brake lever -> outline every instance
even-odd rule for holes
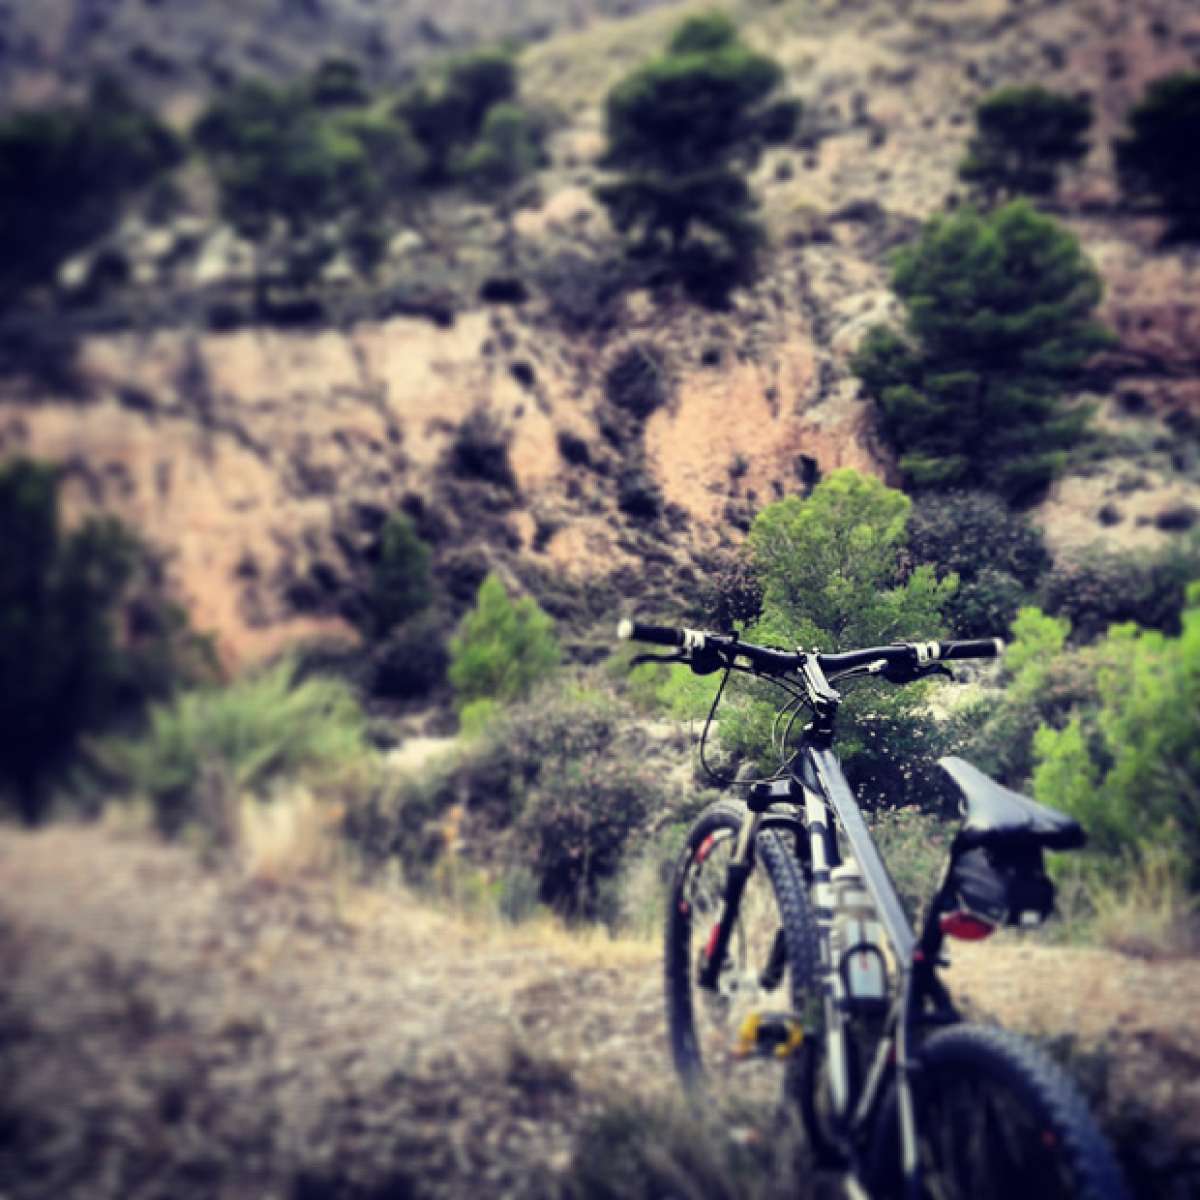
[[[647,663],[672,664],[686,663],[690,660],[684,650],[672,655],[640,654],[632,658],[629,663],[630,669],[639,665]]]

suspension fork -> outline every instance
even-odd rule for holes
[[[698,986],[715,991],[739,912],[741,901],[749,875],[753,867],[752,859],[753,849],[762,818],[762,813],[750,811],[739,829],[733,856],[727,868],[721,914],[710,944],[706,959],[698,975]]]

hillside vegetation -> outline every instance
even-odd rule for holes
[[[216,5],[53,3],[37,28],[14,9],[0,19],[0,477],[0,805],[14,826],[97,818],[131,840],[128,864],[172,890],[150,836],[187,846],[208,870],[218,911],[180,918],[196,956],[167,970],[163,994],[65,963],[75,997],[95,982],[130,1045],[174,1036],[166,1000],[205,956],[212,927],[256,922],[272,903],[407,903],[437,930],[401,953],[428,954],[445,977],[429,988],[410,962],[394,999],[437,1018],[407,1031],[412,1048],[435,1026],[464,1040],[448,1092],[433,1083],[438,1064],[363,1068],[353,1103],[322,1093],[337,1133],[296,1156],[284,1144],[321,1124],[291,1110],[254,1126],[264,1195],[454,1194],[474,1165],[529,1195],[657,1195],[665,1178],[762,1179],[765,1195],[804,1160],[716,1142],[717,1161],[688,1157],[689,1122],[650,1099],[663,1048],[648,998],[616,1036],[606,1006],[581,1016],[621,1068],[597,1084],[571,1030],[569,967],[551,953],[507,1010],[520,1028],[503,1057],[476,1054],[486,981],[452,961],[480,947],[455,921],[506,929],[489,969],[504,977],[523,930],[563,939],[641,939],[661,924],[664,887],[692,816],[736,770],[777,766],[804,720],[775,726],[775,700],[761,683],[731,683],[702,770],[692,737],[717,695],[718,677],[631,662],[613,630],[625,614],[826,651],[911,638],[1005,637],[1007,657],[949,680],[894,688],[875,678],[847,692],[839,749],[910,911],[928,894],[953,828],[957,800],[935,759],[957,753],[1086,824],[1088,849],[1051,863],[1061,908],[1033,954],[1141,955],[1188,986],[1200,929],[1200,296],[1190,149],[1200,83],[1200,13],[1172,0],[769,2],[488,6],[370,15],[348,2],[253,4],[218,22]],[[106,1126],[114,1180],[230,1177],[168,1126],[227,1147],[237,1131],[193,1107],[220,1104],[222,1044],[257,1047],[297,1089],[295,1065],[335,1005],[297,1009],[298,1042],[258,1013],[222,1015],[215,990],[184,1006],[190,1046],[175,1077],[140,1080],[170,1152],[157,1166]],[[1190,1094],[1175,1080],[1150,1117],[1091,1087],[1135,1177],[1186,1195],[1196,1131],[1179,1116]],[[346,1004],[379,1032],[385,970],[337,910],[308,935],[239,936],[231,966],[266,980],[291,939],[341,1004],[332,958],[340,938],[368,955]],[[32,971],[24,945],[73,926],[33,874],[33,915],[5,907],[2,951]],[[19,1118],[0,1115],[28,1180],[61,1179]],[[457,1088],[477,1073],[486,1109],[511,1107],[487,1154],[463,1148],[486,1121]],[[34,1105],[67,1146],[81,1129],[27,1073]],[[413,1164],[369,1132],[389,1112],[412,1131]],[[1120,1016],[1057,1051],[1091,1065]],[[24,1063],[48,1033],[8,999]],[[1150,1068],[1124,1042],[1114,1088],[1131,1089]],[[684,1143],[665,1168],[638,1136],[643,1125]],[[339,1165],[359,1141],[371,1152],[361,1180]],[[109,895],[114,921],[145,922],[137,904]],[[231,1088],[247,1112],[269,1071]],[[630,1149],[629,1177],[605,1171],[613,1144]],[[1164,1135],[1139,1149],[1133,1126],[1157,1119]],[[33,847],[76,836],[58,829],[25,835]],[[632,1108],[606,1096],[635,1083]],[[623,959],[602,985],[620,992]]]

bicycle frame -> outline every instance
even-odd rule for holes
[[[868,1128],[890,1072],[894,1072],[899,1116],[903,1174],[911,1194],[918,1194],[919,1169],[911,1074],[914,1030],[920,1023],[948,1024],[960,1019],[935,970],[943,938],[937,919],[945,874],[935,890],[921,936],[915,934],[835,753],[822,740],[806,742],[792,764],[790,777],[753,789],[747,801],[750,817],[742,826],[727,877],[724,910],[710,962],[711,971],[702,973],[700,984],[714,986],[735,920],[758,832],[765,827],[788,827],[797,840],[797,850],[807,870],[821,944],[820,985],[830,1098],[836,1119],[852,1142]],[[834,899],[831,871],[842,862],[837,830],[842,831],[863,878],[890,947],[895,973],[887,1014],[871,1066],[856,1095],[852,1083],[848,1029],[851,1020],[842,979],[832,951]],[[774,810],[781,804],[804,807],[804,822]]]

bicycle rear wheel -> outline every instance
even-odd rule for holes
[[[797,858],[783,835],[770,829],[760,831],[726,959],[715,992],[698,986],[698,975],[724,905],[726,873],[746,810],[728,801],[717,801],[702,812],[691,829],[673,879],[666,922],[665,984],[670,1040],[675,1067],[685,1086],[727,1107],[772,1105],[780,1100],[786,1064],[773,1057],[738,1058],[733,1051],[744,1020],[751,1011],[800,1013],[815,992],[818,949],[817,932]]]
[[[921,1048],[913,1092],[924,1197],[934,1200],[1003,1200],[1032,1197],[1043,1200],[1128,1200],[1116,1160],[1074,1083],[1044,1052],[1017,1035],[998,1028],[958,1025],[933,1033]],[[871,1155],[872,1196],[902,1196],[897,1099],[893,1088],[882,1103]]]

